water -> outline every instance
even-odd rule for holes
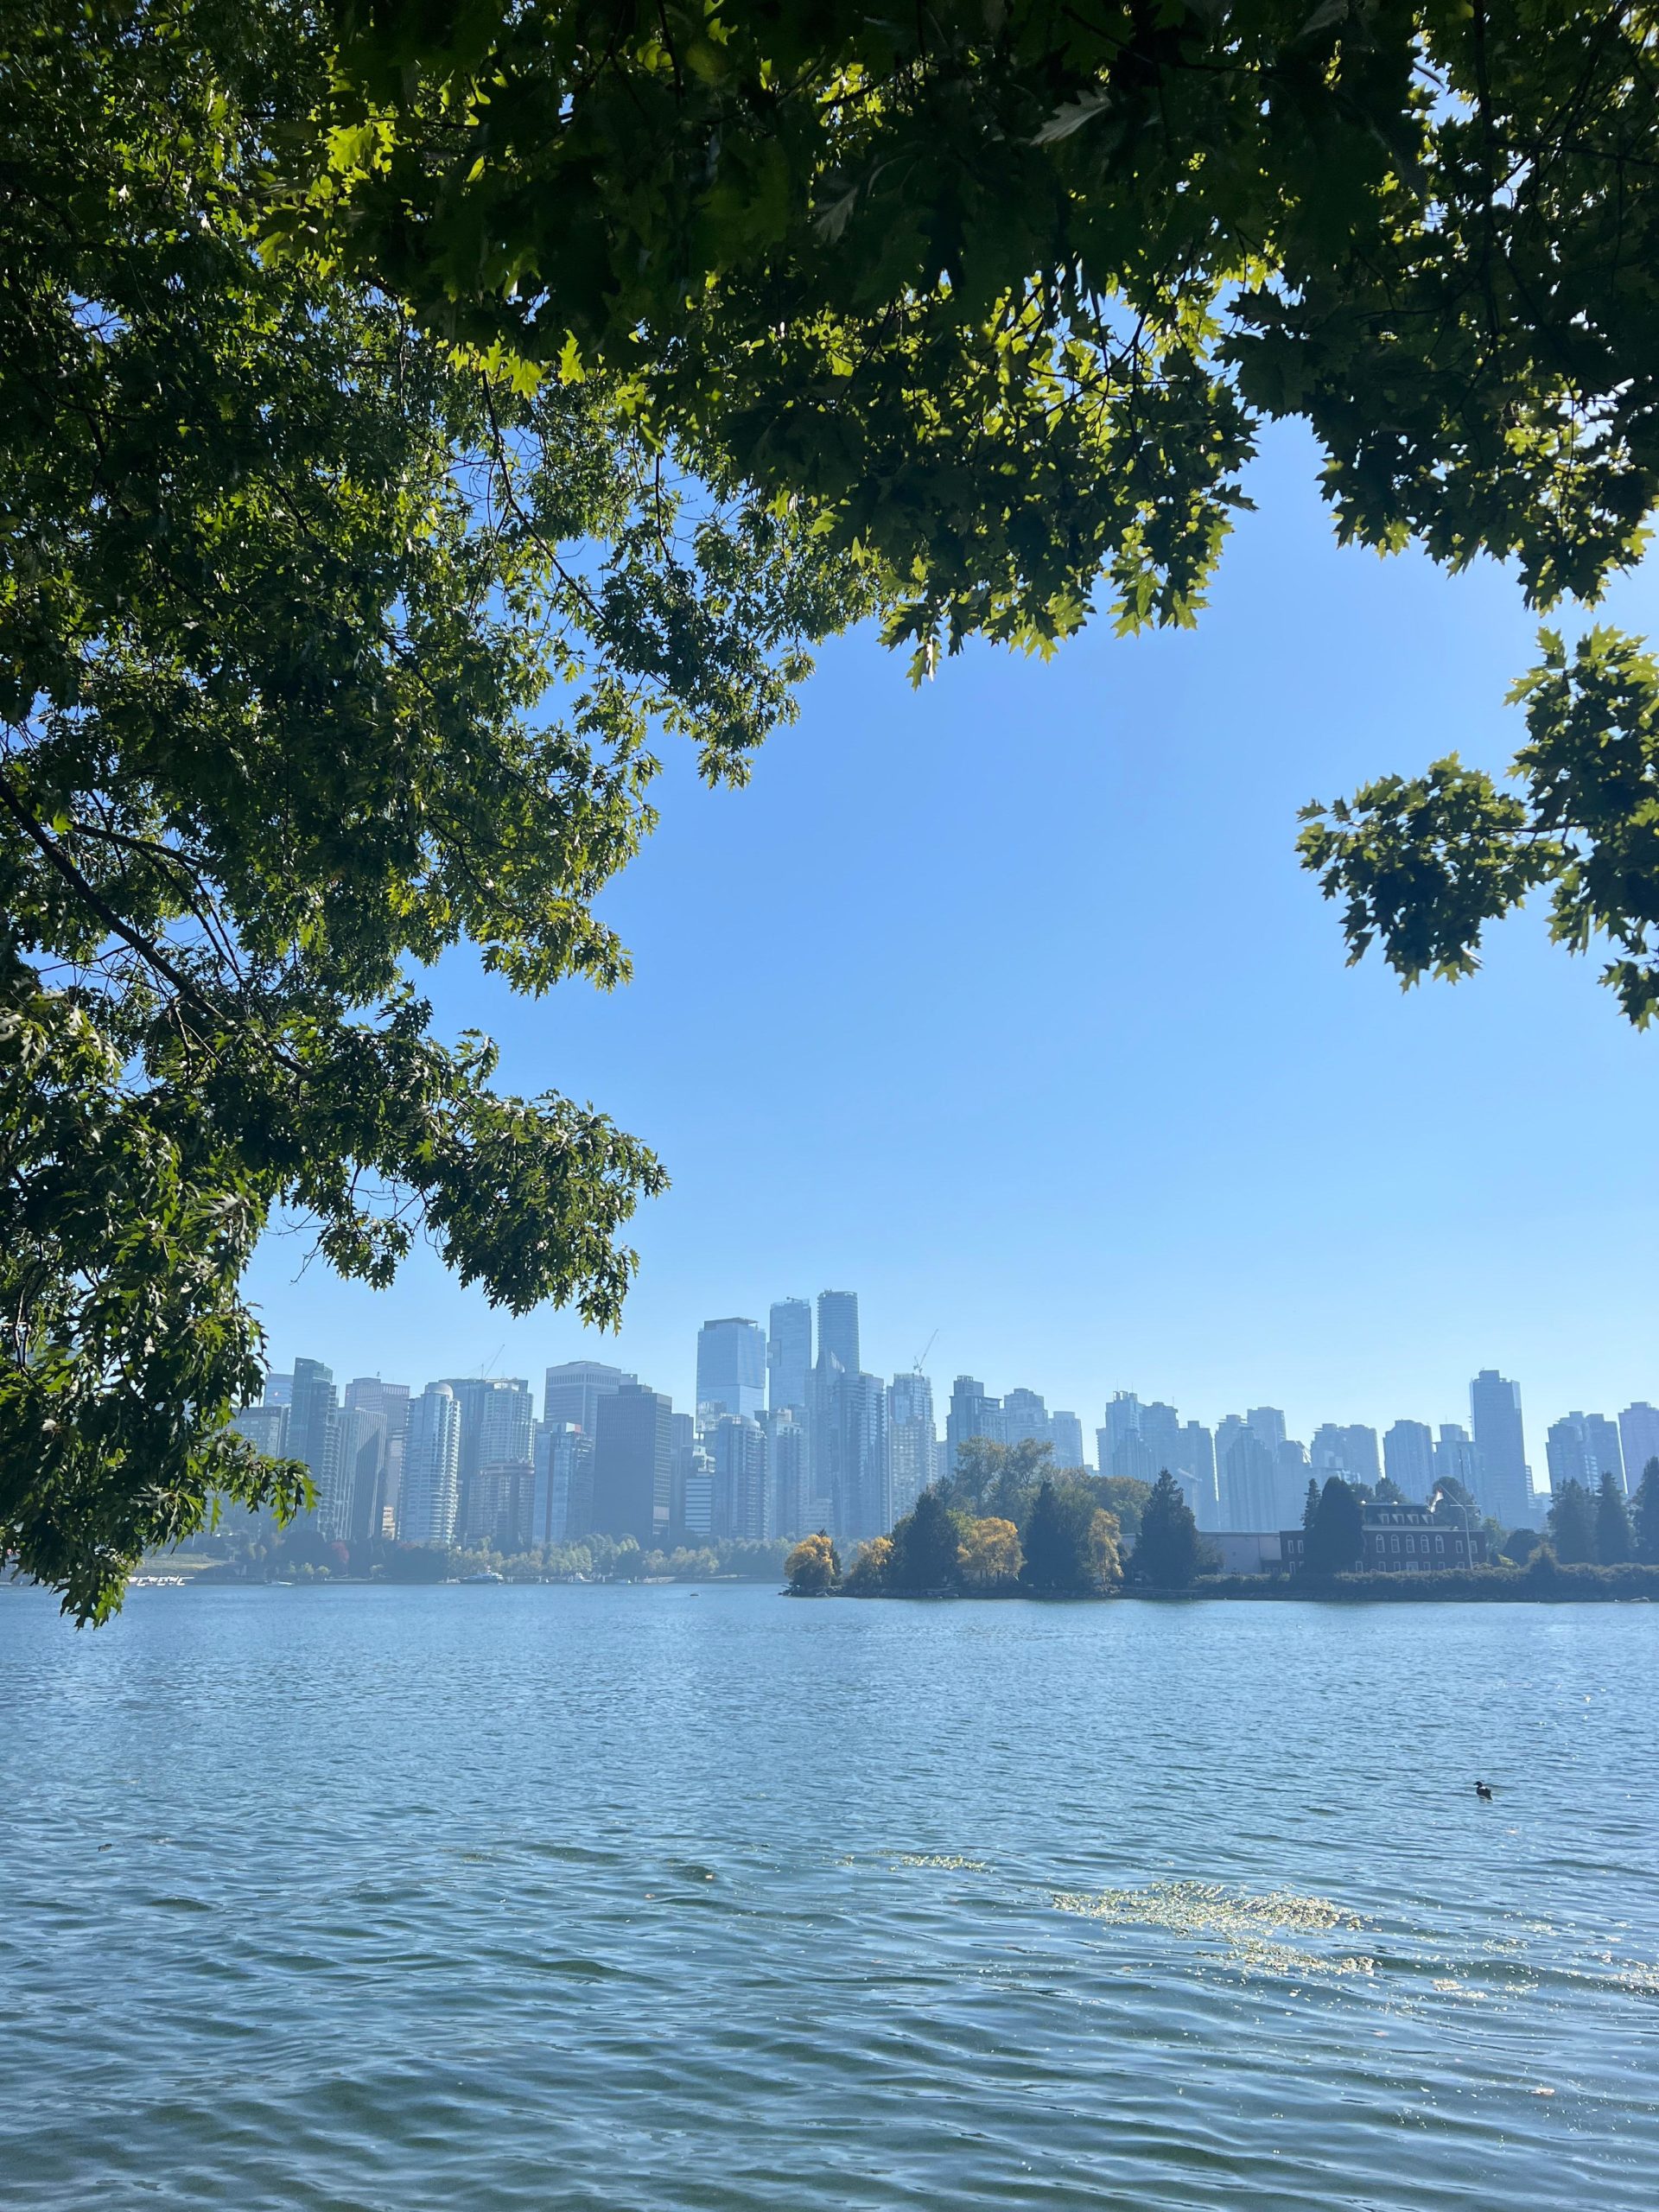
[[[76,1636],[38,1593],[0,1592],[0,2193],[7,2208],[433,2209],[1042,2208],[1646,2208],[1659,2155],[1659,1932],[1654,1749],[1659,1608],[800,1604],[758,1589],[322,1589],[139,1591],[111,1630]]]

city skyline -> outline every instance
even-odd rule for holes
[[[1630,1493],[1659,1447],[1659,1408],[1637,1398],[1611,1415],[1577,1408],[1545,1423],[1543,1465],[1534,1467],[1518,1381],[1489,1367],[1468,1382],[1466,1422],[1398,1414],[1385,1427],[1325,1420],[1299,1438],[1281,1408],[1260,1402],[1209,1420],[1126,1389],[1112,1391],[1090,1440],[1079,1411],[1053,1405],[1028,1382],[992,1391],[980,1376],[958,1373],[945,1395],[917,1361],[890,1376],[864,1368],[858,1293],[830,1287],[768,1301],[766,1324],[741,1314],[706,1317],[696,1331],[695,1403],[688,1408],[632,1370],[587,1358],[548,1364],[537,1402],[530,1376],[447,1376],[414,1387],[400,1378],[336,1380],[332,1366],[305,1355],[269,1377],[263,1401],[237,1418],[253,1442],[304,1460],[318,1489],[321,1532],[342,1541],[379,1536],[518,1551],[601,1535],[656,1549],[671,1541],[797,1537],[819,1527],[848,1543],[885,1534],[931,1484],[954,1474],[969,1441],[1045,1446],[1056,1467],[1145,1482],[1168,1471],[1181,1486],[1201,1530],[1268,1533],[1299,1525],[1308,1491],[1337,1475],[1377,1494],[1424,1503],[1451,1480],[1503,1528],[1541,1528],[1562,1484],[1612,1480]]]
[[[1471,1370],[1459,1402],[1450,1408],[1421,1405],[1356,1421],[1306,1420],[1281,1407],[1248,1406],[1239,1399],[1212,1414],[1203,1405],[1180,1405],[1182,1425],[1195,1421],[1216,1435],[1230,1418],[1249,1425],[1252,1411],[1274,1414],[1281,1438],[1295,1438],[1311,1451],[1325,1431],[1370,1431],[1376,1440],[1379,1469],[1387,1433],[1397,1425],[1423,1429],[1433,1445],[1441,1428],[1471,1425],[1471,1387],[1483,1372],[1520,1391],[1525,1467],[1535,1494],[1547,1492],[1553,1466],[1582,1480],[1581,1465],[1598,1474],[1604,1459],[1573,1458],[1571,1445],[1551,1445],[1557,1433],[1573,1424],[1599,1421],[1611,1428],[1617,1446],[1620,1416],[1633,1410],[1648,1419],[1637,1426],[1646,1444],[1628,1486],[1632,1490],[1647,1458],[1659,1453],[1659,1372],[1649,1382],[1652,1402],[1637,1387],[1621,1395],[1621,1402],[1587,1411],[1581,1407],[1557,1411],[1538,1406],[1523,1377],[1494,1368]],[[1052,1420],[1057,1415],[1078,1421],[1085,1464],[1098,1467],[1096,1433],[1109,1423],[1113,1400],[1128,1395],[1145,1407],[1168,1409],[1174,1402],[1126,1383],[1111,1384],[1079,1407],[1063,1406],[1056,1395],[1041,1388],[1041,1378],[1001,1382],[992,1363],[982,1363],[972,1374],[989,1399],[1038,1397]],[[688,1331],[692,1348],[681,1367],[691,1382],[673,1389],[671,1378],[652,1376],[647,1385],[669,1397],[677,1412],[691,1413],[705,1401],[698,1384],[697,1340],[709,1327],[728,1328],[740,1321],[760,1332],[763,1350],[771,1338],[762,1314],[775,1316],[786,1306],[814,1306],[815,1299],[787,1294],[777,1300],[755,1300],[755,1316],[710,1316]],[[646,1380],[644,1368],[625,1356],[625,1339],[582,1332],[574,1349],[556,1348],[556,1356],[528,1366],[523,1378],[537,1396],[542,1376],[556,1369],[574,1370],[588,1366]],[[932,1384],[940,1442],[946,1442],[951,1384],[963,1376],[945,1374],[946,1362],[930,1359],[925,1378]],[[877,1358],[866,1368],[892,1387],[918,1372],[914,1361],[898,1366]],[[333,1363],[339,1387],[380,1382],[380,1375],[347,1375],[350,1361]],[[590,1428],[594,1413],[590,1397],[585,1421],[576,1406],[560,1406],[559,1416]],[[751,1383],[752,1398],[740,1410],[770,1401],[765,1366],[759,1383]],[[277,1376],[293,1371],[293,1357],[285,1365],[273,1358],[270,1371]],[[500,1378],[482,1375],[450,1380],[482,1382]],[[385,1377],[386,1383],[409,1382],[409,1376]],[[855,1325],[856,1334],[865,1332],[861,1319]]]

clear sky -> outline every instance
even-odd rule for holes
[[[1337,547],[1307,443],[1288,432],[1272,440],[1198,630],[1119,640],[1103,620],[1047,664],[976,647],[919,692],[868,632],[825,650],[796,726],[768,744],[745,791],[708,793],[678,758],[659,786],[663,826],[603,906],[633,949],[636,982],[608,998],[580,985],[524,1002],[458,957],[431,980],[441,1026],[485,1027],[503,1046],[503,1082],[593,1100],[660,1152],[674,1187],[635,1218],[642,1268],[620,1338],[595,1337],[550,1308],[517,1321],[454,1285],[424,1250],[387,1294],[339,1283],[292,1234],[267,1238],[251,1279],[278,1368],[304,1352],[351,1375],[524,1374],[579,1355],[616,1359],[689,1408],[698,1322],[831,1286],[860,1292],[866,1365],[906,1368],[925,1344],[939,1408],[958,1371],[1080,1413],[1090,1437],[1113,1388],[1173,1401],[1185,1419],[1277,1404],[1304,1440],[1319,1421],[1466,1420],[1468,1376],[1491,1364],[1521,1381],[1531,1462],[1542,1484],[1544,1426],[1563,1411],[1659,1399],[1659,1035],[1630,1031],[1586,962],[1548,945],[1540,912],[1496,931],[1478,978],[1402,993],[1379,961],[1347,969],[1336,913],[1294,859],[1298,805],[1453,750],[1496,768],[1522,736],[1503,690],[1534,657],[1535,626],[1510,579],[1490,567],[1463,576]],[[1616,592],[1603,618],[1652,627],[1653,564]]]

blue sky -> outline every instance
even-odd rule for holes
[[[867,1365],[906,1368],[937,1331],[927,1365],[941,1400],[957,1372],[1037,1389],[1093,1427],[1115,1387],[1168,1399],[1199,1419],[1274,1403],[1304,1439],[1319,1421],[1464,1420],[1469,1375],[1490,1363],[1520,1379],[1538,1479],[1549,1419],[1659,1396],[1659,1150],[1653,1143],[1659,1037],[1630,1031],[1586,962],[1549,946],[1540,912],[1503,925],[1475,980],[1403,994],[1380,962],[1347,969],[1335,912],[1294,858],[1298,805],[1452,751],[1498,767],[1522,737],[1503,690],[1534,657],[1535,628],[1510,580],[1490,566],[1463,576],[1337,547],[1305,439],[1274,436],[1198,630],[1119,640],[1102,621],[1048,664],[977,647],[919,692],[868,632],[825,651],[796,725],[767,745],[746,791],[708,793],[678,758],[661,782],[662,828],[602,904],[634,951],[636,982],[608,998],[580,986],[524,1002],[458,957],[430,980],[442,1027],[483,1027],[502,1045],[504,1083],[588,1097],[658,1149],[674,1186],[635,1220],[643,1266],[620,1338],[596,1338],[550,1308],[517,1322],[454,1284],[423,1250],[387,1294],[339,1283],[293,1235],[268,1237],[252,1273],[276,1366],[306,1352],[351,1374],[540,1373],[551,1359],[615,1358],[689,1405],[697,1323],[831,1285],[860,1292]],[[1651,627],[1652,566],[1617,590],[1604,618]]]

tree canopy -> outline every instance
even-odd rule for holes
[[[658,435],[693,431],[746,480],[804,512],[856,559],[919,673],[975,633],[1046,652],[1102,607],[1122,626],[1193,620],[1244,489],[1243,474],[1263,423],[1295,417],[1311,427],[1339,537],[1388,552],[1414,542],[1452,569],[1486,555],[1510,563],[1529,605],[1591,600],[1641,552],[1659,478],[1659,81],[1653,11],[1620,1],[1179,0],[1081,10],[1052,0],[953,0],[913,13],[754,0],[528,0],[439,10],[336,0],[340,53],[330,99],[276,226],[293,244],[385,275],[431,325],[566,377],[612,372]],[[1376,942],[1403,979],[1467,973],[1486,924],[1547,885],[1560,941],[1613,940],[1606,979],[1637,1021],[1659,1002],[1659,683],[1638,642],[1601,630],[1572,650],[1547,632],[1543,663],[1516,686],[1529,736],[1505,783],[1447,757],[1310,811],[1303,859],[1340,899],[1352,957]]]
[[[10,558],[0,614],[0,1543],[86,1619],[107,1612],[132,1561],[199,1526],[213,1494],[291,1509],[303,1476],[261,1459],[223,1424],[259,1388],[261,1336],[238,1281],[273,1207],[306,1217],[329,1264],[380,1286],[423,1231],[461,1277],[519,1313],[549,1298],[613,1322],[634,1263],[618,1232],[664,1174],[648,1149],[579,1101],[501,1095],[486,1038],[439,1039],[413,978],[461,943],[518,991],[625,978],[628,957],[592,901],[650,828],[655,742],[690,741],[707,778],[741,780],[748,753],[790,710],[807,639],[839,623],[851,602],[845,566],[803,529],[741,489],[721,498],[685,457],[641,437],[606,378],[526,390],[421,329],[405,306],[366,278],[258,251],[275,146],[316,111],[327,64],[302,10],[188,0],[69,10],[30,0],[9,11],[0,75],[10,187],[0,204],[0,463]]]

